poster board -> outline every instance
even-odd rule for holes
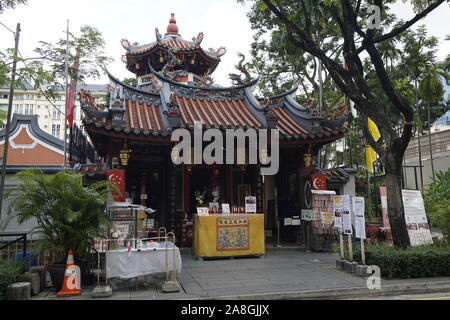
[[[301,219],[305,221],[313,221],[314,219],[314,212],[313,210],[303,209],[301,211]]]
[[[256,201],[256,197],[254,196],[246,196],[245,199],[245,212],[248,213],[256,213],[257,209]]]
[[[348,195],[336,195],[335,198],[335,211],[334,213],[337,218],[341,217],[342,227],[341,226],[341,231],[345,234],[351,235],[353,233],[352,228],[352,221],[350,201],[350,196]],[[340,222],[338,218],[336,222]]]
[[[433,243],[433,242],[428,222],[425,210],[423,199],[420,191],[414,190],[402,190],[402,194],[405,216],[405,220],[410,240],[411,246],[416,246]]]
[[[365,213],[365,201],[364,197],[353,197],[351,198],[352,204],[352,210],[354,214],[355,218],[355,234],[356,238],[361,239],[366,239]]]
[[[197,210],[197,214],[200,216],[207,216],[209,215],[209,211],[207,207],[198,207]]]
[[[222,208],[222,214],[230,214],[230,205],[227,203],[223,203],[221,204]]]

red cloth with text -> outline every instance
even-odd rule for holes
[[[326,175],[322,174],[312,174],[311,177],[312,190],[326,190],[327,188],[327,184]]]
[[[125,175],[124,170],[107,170],[106,173],[108,181],[109,181],[117,187],[120,192],[120,194],[117,192],[113,191],[112,193],[115,201],[118,202],[125,202]]]

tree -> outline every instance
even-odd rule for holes
[[[27,0],[0,0],[0,13],[1,13],[6,9],[13,9],[19,4],[26,4],[27,2]]]
[[[137,87],[138,86],[138,82],[136,78],[125,78],[123,79],[123,83],[124,83],[133,87]]]
[[[37,170],[24,170],[15,175],[19,185],[9,191],[7,195],[12,201],[9,214],[9,220],[14,216],[20,224],[34,218],[38,224],[34,230],[41,235],[43,240],[42,244],[43,248],[50,249],[62,261],[68,250],[72,250],[77,257],[84,257],[87,253],[92,240],[101,234],[103,226],[107,224],[107,218],[103,209],[110,191],[111,184],[107,181],[101,181],[85,187],[82,182],[82,174],[71,172],[60,172],[50,175]]]
[[[42,90],[45,96],[50,99],[55,97],[57,90],[65,86],[65,66],[67,43],[67,36],[58,40],[55,44],[51,43],[40,41],[40,46],[34,50],[39,55],[35,57],[22,57],[20,50],[18,55],[14,55],[14,49],[8,49],[0,53],[0,85],[10,85],[12,77],[11,68],[14,60],[21,66],[17,68],[15,75],[16,81],[12,84],[15,88],[26,89],[24,83],[29,82],[34,88]],[[87,26],[82,26],[78,34],[69,33],[68,51],[69,79],[74,80],[79,83],[84,83],[87,78],[99,78],[103,67],[113,60],[103,52],[105,43],[100,32],[95,27]],[[28,0],[0,0],[0,14],[6,9],[13,9],[19,4],[26,4]],[[77,51],[80,53],[80,57],[79,72],[73,67]]]
[[[411,138],[414,124],[414,113],[410,103],[397,92],[393,79],[389,75],[379,47],[384,42],[396,38],[428,14],[443,4],[446,0],[426,1],[413,1],[414,7],[417,13],[411,20],[398,22],[393,28],[386,32],[382,29],[378,29],[377,21],[395,0],[386,1],[376,0],[374,2],[382,15],[369,11],[370,1],[328,0],[321,1],[303,0],[286,0],[282,1],[263,0],[254,2],[258,9],[267,11],[273,20],[275,29],[283,30],[287,40],[295,47],[314,56],[321,61],[333,80],[346,96],[355,103],[355,107],[361,114],[360,125],[367,140],[378,154],[386,172],[386,182],[388,189],[388,210],[395,247],[405,247],[410,244],[404,216],[401,190],[402,162],[405,151]],[[313,27],[315,14],[332,17],[327,24],[333,24],[339,29],[343,54],[347,68],[327,55],[326,42],[317,41]],[[388,118],[386,105],[382,104],[366,79],[362,53],[368,56],[375,71],[377,80],[382,89],[383,95],[403,118],[403,126],[396,131]],[[378,142],[374,141],[367,127],[367,117],[372,119],[378,127],[382,137]]]
[[[428,133],[431,165],[433,181],[435,180],[435,173],[433,157],[431,134],[431,127],[432,123],[431,118],[431,105],[439,102],[443,98],[444,92],[444,87],[442,81],[443,77],[448,85],[450,82],[450,75],[444,70],[442,66],[436,65],[431,65],[426,71],[422,77],[422,80],[419,87],[419,95],[427,104]]]

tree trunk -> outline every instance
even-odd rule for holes
[[[410,245],[409,237],[406,225],[402,197],[402,185],[401,181],[402,177],[402,156],[391,150],[387,152],[385,163],[386,181],[387,191],[388,213],[394,244],[396,247],[405,248]]]

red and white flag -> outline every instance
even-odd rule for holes
[[[68,128],[72,128],[74,117],[74,109],[76,90],[77,83],[75,79],[71,79],[71,81],[70,85],[68,89],[67,106],[67,114]],[[75,75],[77,75],[79,66],[80,54],[77,50],[74,65],[73,67],[75,71]]]
[[[114,201],[119,202],[125,202],[125,175],[124,170],[107,170],[106,173],[108,181],[109,181],[117,187],[120,194],[116,191],[112,192],[114,199]]]

